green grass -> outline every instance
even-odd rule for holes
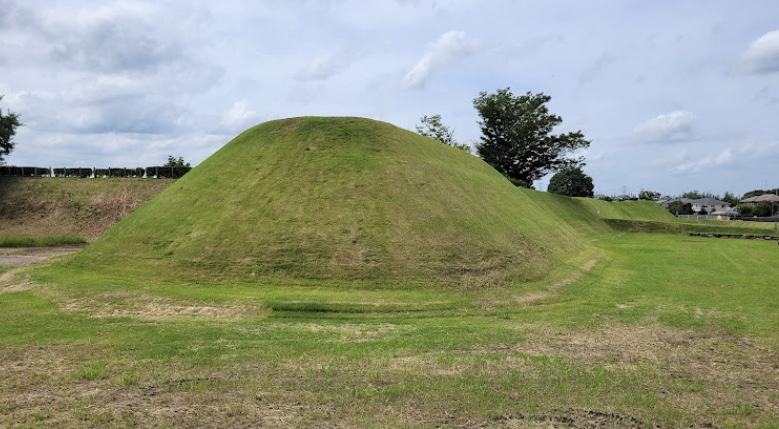
[[[77,245],[86,243],[85,238],[69,236],[57,237],[16,237],[0,236],[0,247],[49,247],[54,246]]]
[[[597,236],[598,263],[588,272],[571,267],[565,275],[580,272],[578,279],[537,300],[519,302],[511,298],[542,291],[558,280],[532,286],[516,285],[507,290],[455,291],[342,290],[335,284],[323,284],[317,289],[243,285],[148,283],[116,278],[112,283],[90,272],[77,277],[63,265],[50,265],[30,271],[37,284],[29,291],[0,294],[0,362],[17,370],[0,380],[0,425],[16,422],[17,427],[36,427],[43,418],[49,427],[149,426],[190,427],[242,426],[261,421],[272,427],[298,427],[340,424],[349,427],[456,427],[504,423],[519,427],[568,422],[635,427],[775,427],[779,415],[771,405],[777,399],[773,366],[779,353],[779,297],[774,292],[776,245],[752,240],[709,240],[678,235],[637,233]],[[212,310],[176,313],[176,307]]]
[[[689,232],[704,233],[736,234],[751,235],[779,235],[774,224],[755,222],[721,221],[690,221],[664,222],[640,220],[610,219],[603,219],[613,230],[628,232],[640,232],[685,233]]]
[[[577,200],[592,214],[605,219],[613,219],[637,221],[645,221],[666,222],[673,223],[677,222],[677,218],[656,203],[651,201],[614,201],[610,202],[602,200],[597,200],[589,198],[577,198]]]
[[[380,123],[353,119],[276,121],[249,131],[78,254],[52,264],[28,268],[0,284],[0,426],[25,428],[170,427],[489,427],[617,427],[778,428],[776,364],[779,360],[779,294],[775,294],[777,245],[773,242],[686,237],[686,230],[744,226],[678,222],[650,203],[604,203],[515,189],[473,157]],[[346,267],[339,258],[355,245],[364,253]]]
[[[588,251],[582,232],[608,229],[596,218],[585,213],[574,199],[517,189],[481,159],[386,123],[356,118],[297,118],[264,123],[243,133],[158,196],[112,228],[72,262],[80,270],[110,269],[136,279],[150,273],[156,279],[198,281],[203,278],[231,283],[308,285],[329,282],[387,288],[492,288],[519,281],[539,280],[571,257]]]

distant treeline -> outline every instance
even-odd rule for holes
[[[18,166],[0,166],[0,177],[62,177],[95,178],[113,177],[124,178],[169,178],[176,179],[181,177],[192,169],[192,167],[180,167],[158,166],[131,169],[127,168],[61,168]]]

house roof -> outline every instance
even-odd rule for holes
[[[694,199],[682,198],[673,198],[671,199],[661,200],[657,202],[663,206],[663,207],[667,207],[671,202],[679,201],[683,204],[690,204],[696,206],[721,206],[730,207],[730,203],[723,201],[711,198]]]
[[[715,198],[703,198],[701,199],[691,200],[685,201],[694,205],[698,205],[715,206],[719,205],[722,206],[729,206],[730,204],[724,201],[713,199]]]

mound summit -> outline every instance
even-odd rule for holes
[[[193,170],[108,231],[70,262],[82,268],[120,273],[124,271],[178,279],[241,282],[285,281],[298,284],[327,280],[395,288],[419,284],[447,287],[490,287],[542,277],[555,263],[557,254],[577,249],[579,236],[575,227],[550,214],[548,205],[539,202],[543,193],[519,190],[481,159],[390,124],[361,118],[304,117],[265,122],[242,133]]]

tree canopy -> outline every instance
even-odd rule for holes
[[[2,164],[6,155],[10,154],[15,145],[13,138],[16,132],[16,128],[21,125],[22,125],[17,114],[9,111],[4,115],[1,108],[0,111],[0,164]],[[0,96],[1,101],[4,96]]]
[[[711,198],[719,200],[719,195],[714,194],[710,192],[700,192],[696,190],[692,190],[694,191],[689,191],[682,193],[682,198],[692,199],[694,200],[706,198]]]
[[[641,190],[638,196],[638,199],[641,200],[658,201],[661,197],[661,193],[659,192],[648,190]]]
[[[470,153],[470,147],[466,144],[457,142],[454,138],[454,130],[443,124],[441,115],[435,115],[429,116],[425,115],[420,120],[421,124],[416,126],[417,133],[440,142],[449,146],[455,147]]]
[[[186,162],[185,162],[183,157],[179,157],[178,159],[173,156],[169,155],[167,163],[162,166],[167,167],[190,167],[190,163]]]
[[[671,213],[677,215],[690,215],[694,214],[691,203],[683,203],[681,200],[677,199],[668,203],[667,210]]]
[[[726,202],[730,204],[735,207],[737,205],[738,205],[741,199],[737,195],[730,192],[725,192],[724,195],[721,200]]]
[[[551,172],[558,171],[566,167],[574,167],[583,164],[583,158],[567,158],[575,150],[589,147],[590,143],[579,130],[563,134],[552,134],[553,129],[562,123],[562,118],[550,113],[546,105],[552,98],[542,93],[514,96],[507,87],[492,94],[482,92],[472,101],[481,118],[479,123],[482,133],[479,143],[476,147],[478,155],[518,186],[531,187],[533,182]]]
[[[547,190],[548,192],[573,197],[588,197],[590,198],[594,196],[594,186],[592,178],[584,173],[580,167],[567,167],[554,174],[550,180]]]

